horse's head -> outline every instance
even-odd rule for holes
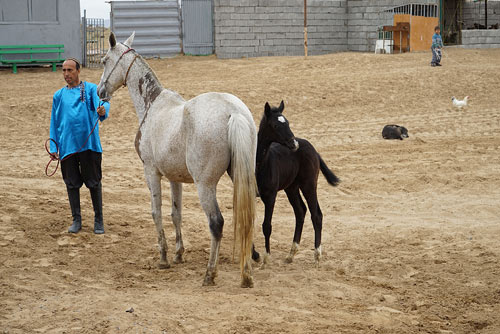
[[[265,108],[265,112],[259,128],[259,138],[266,138],[267,141],[280,143],[293,151],[295,151],[299,148],[299,144],[289,126],[288,120],[283,115],[284,107],[284,103],[282,100],[280,105],[278,108],[272,107],[266,101]]]
[[[114,92],[123,85],[125,85],[128,73],[128,69],[135,58],[131,48],[135,33],[134,31],[129,38],[123,43],[117,43],[114,33],[112,31],[109,37],[109,49],[106,55],[101,60],[104,66],[104,69],[98,87],[98,94],[101,99],[109,100]]]

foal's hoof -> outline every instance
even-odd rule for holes
[[[159,269],[166,269],[170,268],[170,264],[167,262],[160,262],[158,266]]]
[[[284,261],[285,263],[289,264],[293,262],[293,256],[290,256],[290,255],[286,257]]]
[[[318,268],[320,267],[320,263],[322,255],[321,245],[315,250],[314,256],[315,262],[316,267]]]
[[[261,258],[259,253],[256,253],[256,255],[254,254],[252,254],[252,260],[256,262],[256,263],[260,263],[261,262]]]

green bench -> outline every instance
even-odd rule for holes
[[[49,45],[0,45],[0,63],[6,65],[12,66],[12,72],[17,74],[17,64],[52,64],[52,71],[56,72],[56,65],[62,63],[65,59],[60,56],[64,51],[64,45],[60,44],[53,44]],[[49,57],[45,59],[40,55],[49,55]]]

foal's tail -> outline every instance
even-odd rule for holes
[[[253,227],[255,216],[255,197],[257,190],[255,175],[256,133],[255,125],[252,123],[242,114],[235,113],[231,115],[228,124],[228,137],[231,154],[231,170],[234,187],[233,198],[233,215],[234,233],[235,241],[239,241],[240,247],[240,267],[242,274],[242,287],[252,287],[253,283],[251,275],[251,265],[250,258],[253,239]]]
[[[340,180],[328,167],[319,154],[318,153],[318,157],[320,161],[320,167],[321,171],[329,184],[333,186],[337,186],[340,181]]]

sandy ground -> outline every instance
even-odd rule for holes
[[[430,53],[391,55],[341,53],[323,56],[219,60],[214,57],[185,57],[149,61],[164,85],[188,99],[207,91],[230,92],[243,99],[259,122],[266,100],[275,106],[284,98],[287,116],[296,135],[310,140],[342,182],[338,188],[330,187],[321,175],[319,181],[319,200],[324,216],[323,243],[324,258],[319,270],[314,265],[312,223],[307,215],[300,252],[291,265],[283,263],[293,240],[294,214],[282,192],[277,201],[273,222],[271,266],[254,266],[255,289],[239,288],[239,266],[232,262],[231,184],[227,175],[222,178],[217,193],[226,223],[216,287],[201,287],[208,259],[209,230],[193,184],[184,186],[183,221],[187,261],[166,270],[158,269],[157,235],[150,214],[149,194],[133,144],[138,123],[127,89],[120,89],[113,99],[110,117],[100,127],[103,152],[103,178],[105,235],[97,236],[92,233],[93,217],[89,192],[82,188],[83,231],[76,235],[66,233],[71,221],[66,191],[59,171],[52,179],[43,174],[48,158],[43,146],[48,136],[52,94],[64,84],[61,70],[54,74],[48,68],[20,69],[16,76],[5,70],[0,71],[1,162],[0,173],[0,333],[485,333],[500,333],[500,152],[500,50],[475,50],[447,49],[441,69],[429,67]],[[393,123],[407,126],[411,138],[403,141],[382,140],[382,126]],[[164,181],[164,222],[171,251],[175,244],[174,228],[169,220],[169,183]],[[469,109],[460,111],[452,108],[450,97],[472,96]],[[259,251],[264,249],[260,226],[263,216],[263,205],[259,200],[255,239]],[[102,70],[82,70],[82,79],[98,83]]]

